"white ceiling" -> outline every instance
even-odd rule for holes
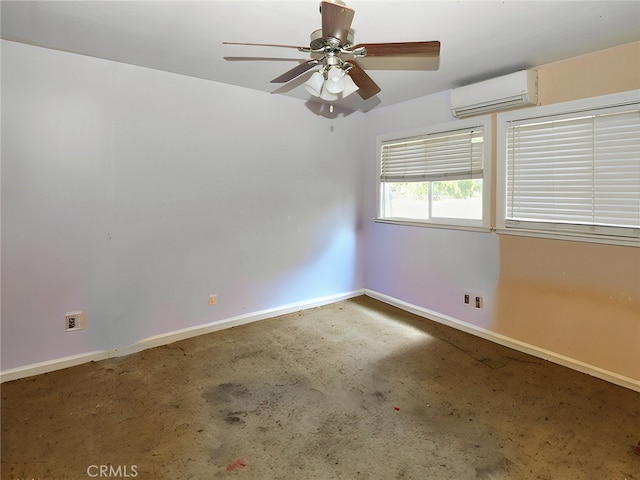
[[[267,43],[308,46],[310,33],[320,27],[319,0],[275,1],[3,1],[1,5],[1,28],[2,38],[216,81],[307,100],[313,100],[301,85],[311,72],[283,86],[269,81],[310,57],[294,49],[246,46],[222,45],[223,41]],[[372,59],[358,61],[382,89],[381,93],[364,102],[356,93],[337,106],[366,111],[379,105],[389,105],[493,77],[640,40],[640,1],[403,1],[346,1],[356,11],[352,26],[355,34],[355,43],[366,43],[439,40],[442,44],[439,62],[423,61],[423,70],[408,70],[406,65]]]

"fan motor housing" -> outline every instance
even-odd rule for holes
[[[345,48],[352,45],[354,40],[353,31],[350,30],[345,41],[341,43],[339,39],[332,37],[323,37],[322,29],[318,29],[311,33],[310,38],[310,48],[315,51],[329,48],[329,50],[340,50],[341,47]]]

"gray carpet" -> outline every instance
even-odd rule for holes
[[[415,316],[366,297],[361,297],[183,341],[128,356],[2,384],[2,479],[30,478],[69,480],[92,478],[187,479],[241,478],[246,479],[621,479],[640,479],[640,456],[632,453],[640,437],[640,394],[492,343]]]

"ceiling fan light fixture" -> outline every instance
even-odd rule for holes
[[[319,72],[315,72],[304,84],[306,90],[313,96],[320,97],[322,92],[324,83],[324,79],[323,75]]]

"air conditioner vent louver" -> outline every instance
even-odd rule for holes
[[[525,70],[451,90],[451,109],[454,116],[461,118],[486,113],[533,105],[537,104],[537,72],[533,70]]]

